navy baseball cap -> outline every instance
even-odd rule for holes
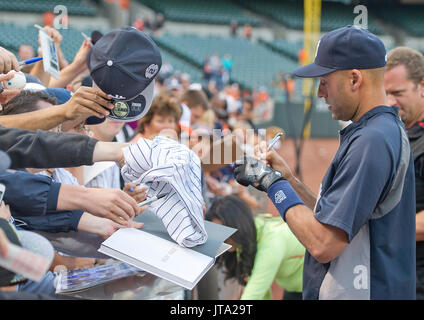
[[[371,69],[384,67],[386,64],[386,51],[383,42],[376,36],[366,29],[356,26],[349,25],[332,31],[324,35],[318,43],[314,62],[308,65],[296,69],[293,74],[299,77],[319,77],[333,72],[338,70],[361,69]]]
[[[62,104],[66,103],[72,96],[72,92],[66,89],[62,88],[47,88],[43,90],[40,91],[46,93],[51,96],[57,98],[59,106],[61,104]]]
[[[125,121],[125,122],[137,120],[145,115],[150,108],[154,94],[154,79],[161,67],[162,63],[161,55],[159,49],[150,37],[143,32],[133,27],[122,27],[106,34],[99,38],[94,45],[88,55],[87,62],[93,82],[93,86],[98,87],[106,93],[112,96],[112,102],[115,106],[108,117],[116,121]]]
[[[97,30],[93,30],[95,31],[92,31],[91,36],[91,41],[94,45],[102,36],[103,38],[103,33]]]

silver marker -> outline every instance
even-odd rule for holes
[[[93,44],[90,40],[88,36],[83,32],[81,32],[82,35],[88,43],[92,46],[93,46]]]

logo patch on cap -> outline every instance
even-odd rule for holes
[[[118,118],[124,118],[128,115],[130,110],[128,106],[125,102],[119,101],[118,101],[114,103],[114,107],[115,106],[112,110],[112,114]]]
[[[145,76],[145,77],[149,79],[153,77],[157,72],[159,68],[160,67],[156,64],[152,64],[146,69]]]
[[[315,59],[317,57],[318,51],[318,50],[320,43],[321,40],[319,40],[317,44],[316,50],[315,53]]]

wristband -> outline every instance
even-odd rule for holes
[[[290,184],[287,180],[282,180],[276,182],[272,184],[268,190],[268,195],[272,202],[279,212],[283,220],[286,221],[285,217],[287,210],[296,205],[300,204],[304,204],[304,203],[293,189]]]

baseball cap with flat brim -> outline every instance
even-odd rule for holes
[[[152,39],[145,33],[132,27],[123,27],[112,31],[104,35],[97,40],[89,53],[87,57],[87,63],[94,85],[112,97],[112,102],[115,106],[108,117],[116,121],[125,121],[125,122],[137,120],[145,115],[150,108],[154,94],[154,79],[161,67],[162,63],[161,55],[159,49]]]
[[[386,63],[386,51],[383,42],[376,36],[366,29],[356,26],[349,26],[334,30],[324,35],[318,43],[314,62],[305,66],[296,69],[293,74],[299,77],[308,77],[306,78],[320,77],[338,70],[361,69],[371,69],[384,67]]]

